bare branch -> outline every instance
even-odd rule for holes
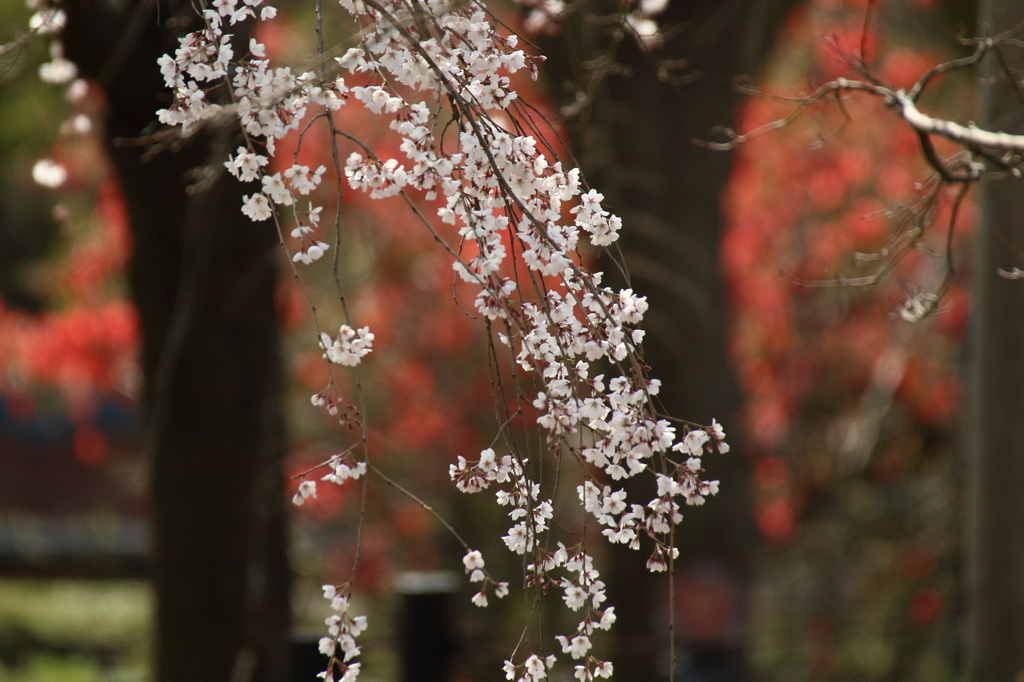
[[[19,50],[30,42],[36,34],[37,30],[32,30],[22,34],[7,44],[0,45],[0,57],[4,57]]]
[[[901,117],[919,133],[935,134],[965,146],[975,146],[1007,152],[1024,152],[1024,135],[1017,135],[1000,132],[987,131],[970,124],[966,127],[951,121],[931,117],[921,112],[907,94],[901,90],[892,93],[891,96],[898,106]]]

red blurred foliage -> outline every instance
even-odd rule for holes
[[[740,597],[736,581],[712,564],[698,565],[680,574],[676,581],[675,611],[679,620],[678,628],[683,639],[691,643],[718,643],[732,635],[732,630],[736,629],[740,607]]]
[[[412,538],[418,538],[426,535],[430,529],[430,516],[421,506],[413,502],[405,502],[396,509],[394,519],[396,528],[401,535]]]
[[[73,435],[72,449],[75,459],[84,465],[91,467],[99,466],[106,458],[109,445],[106,437],[98,430],[90,425],[78,426]]]
[[[811,107],[793,125],[742,145],[736,152],[731,183],[721,202],[728,224],[721,244],[720,261],[733,312],[728,350],[746,399],[740,416],[750,452],[767,458],[755,462],[756,522],[767,541],[784,543],[798,529],[801,502],[807,490],[829,484],[819,463],[795,461],[787,469],[780,455],[791,450],[796,425],[810,433],[829,429],[829,419],[856,412],[868,397],[885,393],[922,428],[943,425],[958,407],[962,394],[951,349],[963,336],[970,303],[961,277],[954,282],[939,314],[914,326],[893,321],[898,303],[914,292],[915,282],[934,282],[943,274],[944,262],[919,251],[905,258],[881,284],[865,292],[841,286],[828,293],[795,285],[794,280],[834,280],[837,276],[858,277],[874,271],[852,265],[854,252],[872,254],[890,246],[899,226],[880,210],[915,198],[915,183],[929,175],[914,133],[877,99],[850,92],[843,103],[850,120],[833,104]],[[854,77],[849,60],[860,53],[866,3],[818,0],[793,11],[778,42],[788,79],[805,72],[817,83],[840,76]],[[905,86],[941,59],[933,53],[888,46],[885,37],[871,27],[865,39],[868,58],[883,81]],[[745,132],[787,114],[792,105],[763,99],[745,100],[737,114],[737,129]],[[877,373],[884,355],[892,354],[908,358],[900,376],[886,378]],[[765,91],[786,94],[810,91],[805,81],[762,82]],[[931,230],[941,238],[950,215],[951,196],[941,197]],[[972,210],[967,206],[960,211],[954,239],[958,249],[971,228]],[[941,253],[940,238],[928,243]],[[906,469],[888,467],[890,475]]]
[[[820,617],[811,617],[805,625],[804,638],[810,648],[811,668],[809,678],[815,680],[824,680],[832,678],[837,672],[839,668],[837,652],[835,628],[825,619]]]
[[[115,390],[121,386],[122,372],[131,371],[138,335],[136,313],[127,301],[112,301],[97,305],[74,307],[63,311],[48,314],[39,319],[32,319],[15,314],[8,315],[16,320],[8,338],[27,381],[51,383],[71,391],[100,391]]]
[[[285,332],[293,331],[309,317],[309,305],[301,290],[294,286],[293,282],[287,279],[278,284],[275,294],[274,302],[276,311],[280,320],[282,328]]]
[[[904,553],[902,559],[902,568],[907,578],[912,581],[919,581],[924,579],[931,575],[935,566],[935,557],[933,552],[925,547],[910,547]]]
[[[943,61],[936,54],[925,52],[917,52],[904,48],[898,48],[890,52],[885,56],[881,68],[881,77],[884,82],[895,87],[907,89],[914,84],[921,75],[933,66]],[[942,74],[933,82],[937,85]]]
[[[935,621],[941,615],[943,608],[943,598],[939,590],[935,588],[925,588],[916,592],[911,598],[908,608],[912,621],[919,625],[927,625]]]
[[[56,212],[65,216],[65,226],[75,234],[67,252],[55,260],[40,265],[47,271],[54,270],[55,276],[44,278],[51,288],[42,292],[55,305],[39,316],[7,309],[0,300],[0,378],[0,394],[17,394],[25,386],[48,385],[57,387],[72,402],[90,402],[95,395],[113,392],[133,396],[138,386],[137,348],[139,336],[138,321],[134,309],[125,297],[121,277],[131,251],[131,238],[125,200],[116,179],[109,175],[96,177],[82,171],[77,176],[95,181],[95,187],[80,182],[72,191],[92,207],[85,216],[67,217],[67,209]],[[82,436],[82,445],[75,445],[76,456],[84,462],[97,463],[102,460],[102,450],[91,436]],[[81,163],[90,163],[87,155],[71,157]],[[71,165],[68,172],[74,176],[78,169]],[[16,384],[10,384],[10,377],[16,377]]]
[[[788,466],[783,458],[769,456],[759,459],[755,466],[754,477],[755,485],[759,488],[768,491],[781,489],[785,487],[788,481]]]
[[[791,539],[797,527],[798,521],[795,511],[789,500],[783,497],[776,497],[768,501],[757,504],[755,510],[755,521],[764,538],[773,545],[782,545]]]

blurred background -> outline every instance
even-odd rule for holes
[[[793,95],[851,71],[849,58],[863,47],[880,81],[906,86],[932,65],[963,54],[952,36],[975,31],[973,3],[933,0],[874,2],[865,34],[866,1],[809,0],[798,2],[671,3],[656,15],[668,38],[653,53],[623,41],[602,83],[578,65],[616,39],[579,15],[534,36],[550,56],[548,81],[520,83],[523,95],[556,119],[592,183],[637,231],[622,243],[635,288],[651,296],[647,358],[669,388],[666,401],[681,418],[722,422],[737,447],[711,471],[722,479],[722,497],[686,514],[676,592],[680,655],[676,680],[953,680],[962,678],[964,483],[962,403],[974,207],[962,208],[955,231],[956,276],[937,314],[912,326],[899,315],[906,298],[935,287],[945,274],[941,228],[874,288],[810,288],[793,282],[860,275],[902,228],[895,207],[911,201],[927,170],[915,136],[877,101],[853,96],[844,107],[813,107],[796,124],[725,154],[693,146],[723,125],[749,130],[787,112],[787,103],[738,98],[731,78],[747,74],[764,90]],[[149,420],[160,408],[158,359],[165,351],[152,322],[132,259],[156,258],[122,152],[110,146],[125,100],[149,100],[85,58],[78,79],[55,85],[37,77],[55,41],[39,38],[0,58],[0,681],[170,680],[154,582],[190,581],[221,562],[199,549],[192,577],[155,566],[151,475],[167,453],[152,446]],[[354,375],[334,374],[348,402],[338,419],[310,407],[309,397],[329,383],[306,300],[286,274],[267,286],[266,303],[282,336],[266,357],[280,363],[280,383],[267,379],[288,439],[269,466],[273,506],[284,508],[303,473],[353,443],[353,422],[367,419],[379,466],[454,523],[500,575],[519,571],[492,529],[504,521],[488,501],[455,493],[446,465],[489,444],[496,419],[485,330],[458,307],[448,257],[401,204],[350,193],[342,216],[341,275],[357,326],[369,325],[377,337],[361,377],[367,401],[357,403]],[[356,602],[371,618],[364,644],[363,680],[493,679],[518,636],[523,606],[515,599],[477,611],[461,573],[461,549],[419,504],[376,480],[368,496]],[[300,508],[288,504],[283,544],[288,576],[280,580],[292,622],[281,618],[296,672],[328,613],[319,585],[348,581],[362,488],[322,484]],[[613,657],[622,680],[667,679],[669,656],[662,632],[667,584],[609,550],[603,556],[620,622],[598,649]],[[282,14],[257,29],[272,58],[302,65],[316,49],[313,18],[303,3],[282,3]],[[436,679],[402,668],[412,632],[437,627],[454,658]],[[921,105],[929,111],[966,122],[974,108],[973,78],[956,74],[934,85]],[[339,124],[388,156],[397,155],[396,137],[359,107],[343,108]],[[340,323],[329,259],[303,272],[328,328]],[[177,472],[183,491],[209,480],[211,500],[227,498],[234,481],[208,458]],[[0,43],[15,41],[39,6],[0,4]],[[314,127],[300,152],[300,163],[330,166],[328,140]],[[439,599],[423,621],[412,597],[427,590]],[[936,225],[948,220],[952,197],[940,196],[932,209]],[[74,36],[83,11],[71,11],[67,51],[84,50]],[[504,16],[515,27],[529,12],[506,7]],[[172,259],[174,283],[189,242]],[[157,505],[188,504],[180,492]],[[188,9],[169,4],[171,19]]]

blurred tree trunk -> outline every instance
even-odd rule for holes
[[[608,75],[580,119],[570,124],[574,145],[589,182],[606,196],[608,208],[622,216],[626,225],[620,245],[631,280],[628,284],[648,297],[646,360],[663,384],[661,399],[670,415],[709,424],[713,418],[723,423],[734,447],[739,442],[735,416],[740,397],[725,355],[726,311],[717,258],[722,227],[719,197],[730,177],[731,155],[694,146],[692,138],[708,139],[715,126],[731,126],[738,98],[731,81],[738,75],[755,76],[793,0],[675,0],[656,18],[662,27],[674,27],[675,37],[654,53],[664,60],[685,60],[685,82],[672,83],[660,78],[657,67],[628,36],[617,53],[617,67]],[[722,480],[721,493],[702,508],[687,508],[677,536],[681,552],[677,576],[694,570],[699,584],[718,581],[721,608],[733,611],[713,637],[683,626],[677,679],[740,680],[749,678],[743,647],[744,606],[758,540],[753,523],[748,464],[736,446],[730,455],[705,460],[709,476]],[[618,615],[614,660],[616,675],[628,680],[653,680],[668,677],[667,584],[645,570],[646,554],[615,547],[609,597]],[[552,43],[550,67],[557,102],[573,104],[561,84],[587,82],[585,62],[599,55],[610,28],[587,18],[583,10]],[[614,264],[603,264],[608,278],[619,277]]]
[[[270,221],[254,225],[239,212],[244,187],[224,172],[223,156],[238,143],[227,130],[194,137],[179,149],[144,158],[145,147],[119,145],[115,140],[137,138],[153,129],[154,111],[170,102],[155,60],[176,47],[176,36],[198,27],[190,2],[79,0],[70,4],[65,48],[85,76],[101,80],[108,97],[107,137],[128,203],[135,244],[129,279],[142,326],[147,446],[151,467],[153,581],[157,604],[155,679],[159,682],[239,682],[287,679],[288,589],[281,463],[285,449],[278,322],[274,305],[276,274],[276,238]]]
[[[1017,178],[986,179],[981,188],[981,226],[977,240],[977,262],[972,335],[970,351],[971,375],[970,396],[972,400],[969,455],[967,588],[968,594],[967,668],[971,682],[1019,681],[1024,673],[1024,433],[1020,422],[1024,411],[1024,283],[999,277],[997,270],[1024,266],[1024,188]],[[981,127],[1010,133],[1024,134],[1024,111],[1014,85],[1006,79],[997,60],[990,58],[979,82]],[[985,0],[980,4],[979,31],[989,35],[1010,29],[1024,21],[1024,4],[1017,0]],[[1010,70],[1019,75],[1024,63],[1020,50],[1007,50],[1002,53]]]

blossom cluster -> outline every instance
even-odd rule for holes
[[[249,18],[272,19],[277,10],[261,0],[216,0],[211,7],[202,11],[205,26],[182,37],[174,55],[164,55],[158,61],[165,84],[174,92],[171,106],[157,112],[160,123],[180,127],[184,134],[189,134],[210,122],[237,116],[247,141],[223,165],[243,183],[259,182],[258,191],[244,197],[241,211],[254,222],[280,218],[275,209],[290,210],[295,226],[290,235],[299,241],[292,259],[307,265],[319,260],[330,246],[314,236],[322,208],[309,201],[303,210],[298,198],[310,195],[320,183],[326,168],[321,166],[314,170],[296,163],[283,171],[272,173],[265,170],[276,151],[276,142],[300,126],[311,104],[333,112],[344,105],[349,92],[342,78],[326,84],[312,72],[296,74],[288,67],[271,68],[265,46],[253,38],[249,40],[248,52],[237,60],[232,43],[233,35],[225,30]],[[221,101],[212,101],[214,89],[225,83],[231,96]]]
[[[38,71],[41,82],[57,85],[67,85],[66,93],[69,100],[73,103],[81,100],[85,82],[77,79],[78,69],[75,63],[65,58],[63,42],[61,36],[67,22],[67,14],[58,4],[49,0],[26,0],[27,7],[34,12],[29,19],[28,26],[32,35],[50,38],[49,51],[51,60],[40,65]],[[32,169],[32,178],[39,186],[51,189],[61,187],[68,180],[68,171],[63,165],[49,158],[38,159]],[[91,130],[91,122],[88,116],[80,113],[61,125],[61,134],[88,134]]]
[[[51,61],[41,64],[39,68],[39,76],[42,81],[53,84],[68,84],[75,80],[78,74],[77,66],[71,61],[65,58],[63,44],[60,36],[67,22],[67,13],[55,3],[45,0],[28,0],[27,5],[34,13],[29,20],[29,28],[35,35],[51,37],[49,50]]]
[[[591,680],[595,677],[612,677],[612,664],[607,661],[601,661],[589,653],[592,647],[590,637],[595,629],[608,631],[616,619],[613,606],[601,609],[602,602],[606,601],[605,586],[593,564],[592,557],[581,550],[571,556],[563,545],[559,542],[559,548],[545,559],[544,572],[549,575],[555,568],[562,568],[566,574],[557,582],[564,592],[563,599],[567,607],[576,612],[582,610],[584,617],[573,636],[555,636],[564,653],[568,653],[575,661],[583,661],[575,666],[575,677],[581,680]]]
[[[682,519],[677,498],[682,498],[690,506],[701,506],[708,497],[718,493],[719,482],[701,480],[701,456],[705,450],[729,451],[720,425],[714,423],[711,435],[700,429],[691,430],[682,441],[672,446],[672,450],[688,455],[684,464],[675,467],[672,475],[656,473],[657,496],[646,505],[627,504],[627,495],[623,489],[614,491],[607,484],[600,488],[589,479],[576,489],[585,510],[593,515],[604,528],[601,533],[612,543],[627,545],[633,549],[639,549],[641,533],[656,539],[655,549],[647,567],[654,572],[667,570],[665,555],[668,550],[674,559],[677,553],[676,548],[666,548],[657,538],[668,534],[672,525],[678,524]],[[615,480],[642,471],[646,466],[632,450],[626,458],[629,472],[615,463],[605,468]],[[603,454],[586,448],[583,456],[592,462]]]
[[[493,580],[485,568],[485,563],[481,553],[477,550],[471,550],[463,557],[463,563],[465,567],[465,572],[469,577],[471,583],[482,583],[480,591],[473,596],[472,602],[479,607],[484,607],[488,606],[487,587],[493,585],[495,596],[500,599],[506,596],[509,591],[507,582]]]
[[[546,591],[552,587],[561,588],[565,605],[576,614],[582,611],[583,618],[572,635],[557,635],[555,639],[564,654],[568,654],[575,662],[574,677],[584,682],[600,678],[610,678],[613,671],[612,663],[593,656],[591,637],[596,630],[608,631],[616,620],[614,607],[600,608],[606,600],[605,586],[593,564],[593,558],[580,548],[571,552],[559,541],[557,551],[541,553],[541,561],[527,566],[529,573],[528,581]],[[518,667],[510,660],[505,661],[504,668],[506,679],[521,682],[534,682],[547,678],[547,673],[557,660],[554,655],[542,659],[532,654]],[[563,573],[561,577],[556,576],[557,571]]]
[[[331,659],[326,671],[318,676],[326,682],[335,682],[334,672],[337,668],[341,675],[337,682],[354,682],[359,675],[361,664],[351,660],[360,654],[360,648],[356,643],[356,638],[367,628],[367,619],[365,615],[354,616],[350,614],[350,596],[347,585],[340,590],[334,585],[323,585],[324,598],[329,601],[334,613],[325,619],[329,636],[319,639],[319,651]]]
[[[333,337],[325,333],[320,334],[320,347],[325,350],[324,357],[333,363],[348,366],[355,366],[359,364],[362,358],[371,352],[375,336],[366,326],[356,330],[346,324],[340,326],[339,334]]]
[[[348,479],[357,480],[367,472],[367,465],[365,461],[355,461],[350,453],[333,455],[325,465],[330,471],[320,479],[342,486]],[[316,498],[316,482],[308,479],[303,479],[299,485],[297,493],[292,498],[293,505],[302,506],[307,498]]]
[[[460,491],[470,493],[478,492],[489,487],[491,483],[497,482],[501,483],[508,482],[512,466],[512,455],[505,455],[499,459],[491,447],[481,452],[479,460],[472,463],[468,462],[465,457],[460,455],[456,464],[451,464],[449,468],[449,474]]]
[[[332,417],[336,417],[341,425],[351,425],[357,422],[360,412],[357,407],[346,402],[337,395],[336,387],[331,384],[322,391],[311,396],[311,404],[315,407],[321,407]]]
[[[515,485],[511,493],[500,490],[496,493],[497,503],[502,506],[513,506],[508,516],[517,523],[508,529],[508,534],[502,538],[509,550],[520,555],[533,551],[536,539],[549,528],[549,522],[553,517],[553,508],[550,499],[540,500],[541,488],[540,484],[524,475],[524,471],[518,460],[512,460],[512,470],[515,475]],[[524,459],[523,464],[529,461]]]

